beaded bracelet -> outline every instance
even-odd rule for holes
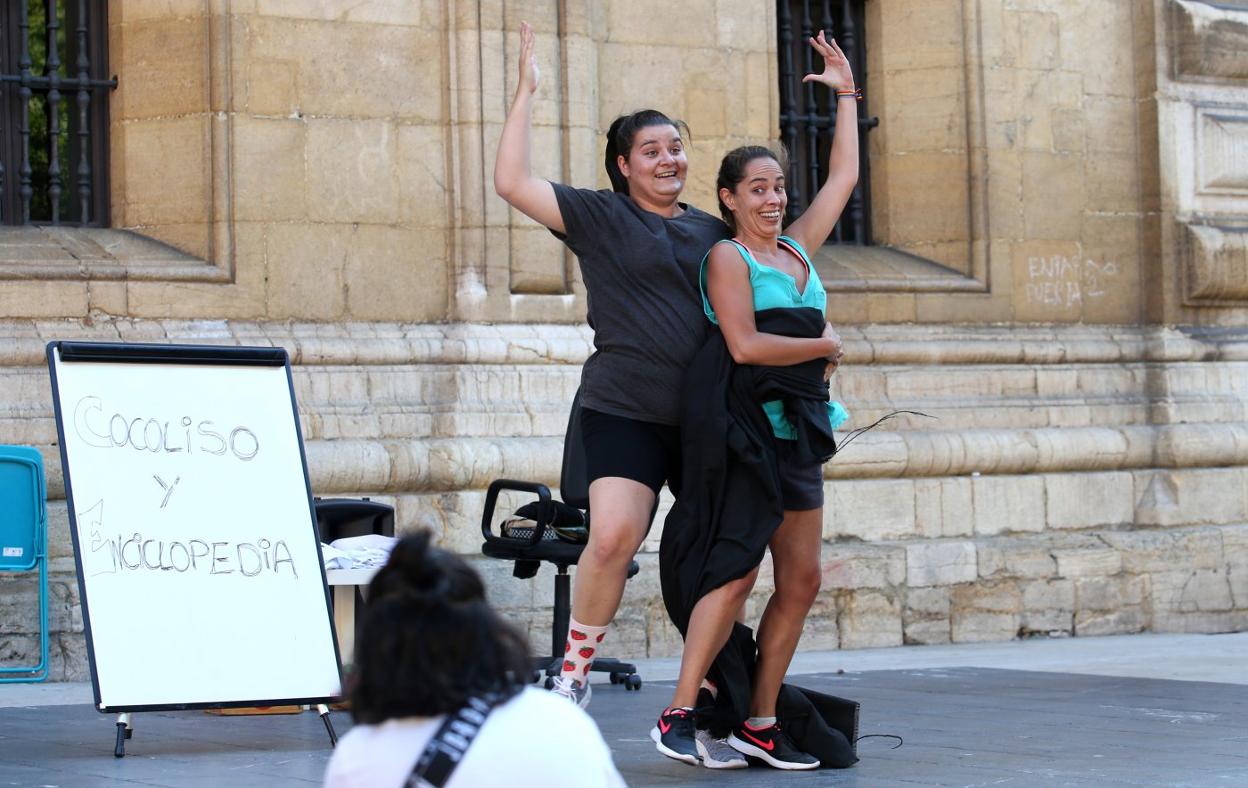
[[[862,100],[863,96],[861,88],[856,88],[852,90],[837,90],[836,93],[837,100],[839,100],[843,97],[853,97],[858,101]]]

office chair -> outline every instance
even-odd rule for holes
[[[545,672],[545,684],[548,689],[561,671],[565,641],[570,619],[571,601],[569,567],[577,564],[585,545],[561,539],[555,530],[554,523],[557,508],[547,485],[532,482],[501,479],[493,481],[488,488],[481,525],[483,538],[482,552],[487,556],[502,560],[514,561],[513,576],[522,579],[534,578],[542,562],[552,563],[556,569],[550,655],[534,656],[534,682]],[[585,513],[585,522],[589,521],[588,481],[580,425],[580,395],[579,390],[572,404],[564,446],[560,485],[563,503]],[[537,496],[536,516],[531,527],[495,532],[492,524],[499,494],[503,490],[527,493]],[[591,671],[608,673],[611,684],[623,684],[626,690],[639,690],[642,684],[635,665],[612,658],[598,658],[592,664]],[[640,570],[635,559],[627,570],[630,578]]]

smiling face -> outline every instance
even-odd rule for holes
[[[780,235],[787,202],[784,171],[778,161],[769,155],[763,155],[749,161],[745,166],[742,179],[731,189],[721,187],[719,194],[722,202],[731,211],[737,232],[767,238],[774,238]]]
[[[618,166],[628,182],[629,194],[637,203],[648,210],[662,211],[673,206],[683,189],[687,171],[687,160],[684,150],[684,143],[677,128],[669,124],[644,126],[637,131],[627,157],[621,154],[618,158]]]

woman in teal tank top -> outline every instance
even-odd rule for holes
[[[837,113],[827,180],[800,218],[781,231],[787,203],[783,162],[774,151],[754,145],[733,150],[723,159],[717,183],[721,212],[735,236],[712,247],[703,263],[701,277],[704,307],[708,319],[719,326],[731,357],[739,365],[787,367],[826,357],[825,381],[837,369],[841,355],[839,338],[828,324],[821,337],[789,337],[758,332],[754,312],[784,307],[825,309],[826,294],[806,250],[819,248],[829,236],[858,179],[857,95],[850,66],[837,45],[820,34],[809,42],[824,59],[824,73],[803,78],[835,89]],[[732,747],[780,769],[817,769],[820,760],[798,749],[776,724],[777,697],[811,607],[820,589],[823,488],[821,465],[795,462],[794,434],[779,401],[763,404],[775,434],[784,518],[767,545],[773,560],[775,588],[757,628],[758,657],[750,693],[749,718],[740,722],[727,739]],[[748,575],[715,588],[698,600],[689,621],[679,679],[672,703],[659,722],[695,703],[699,683],[727,638],[757,575],[757,567]],[[829,403],[829,417],[834,428],[847,418],[839,403]],[[661,753],[677,748],[657,739]]]

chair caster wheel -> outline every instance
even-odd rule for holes
[[[609,673],[609,679],[611,684],[615,685],[619,684],[623,682],[625,678],[625,674],[617,671],[613,671]]]
[[[554,684],[554,677],[548,676],[543,683],[544,688],[548,690],[552,689]]]
[[[543,672],[539,670],[534,670],[530,676],[529,683],[536,684],[542,680]]]
[[[626,689],[631,690],[639,691],[642,685],[642,681],[639,675],[634,673],[635,674],[629,674],[624,680]]]

